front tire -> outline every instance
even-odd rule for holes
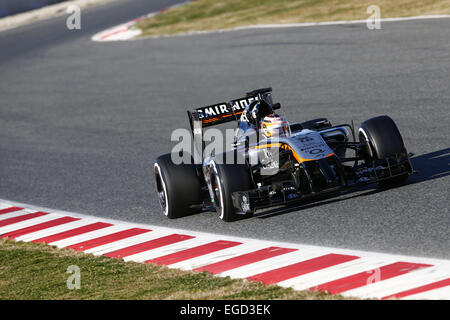
[[[367,161],[371,161],[383,165],[402,162],[407,163],[404,168],[404,173],[391,178],[385,179],[380,181],[379,186],[384,187],[404,182],[412,171],[412,169],[409,163],[407,152],[402,137],[398,128],[394,121],[389,117],[385,115],[378,117],[372,118],[363,122],[360,127],[359,132],[359,139],[363,144],[363,156]]]
[[[254,185],[248,169],[245,164],[218,164],[214,162],[212,164],[211,181],[211,185],[214,195],[214,203],[216,210],[219,214],[219,216],[223,221],[230,222],[245,218],[251,217],[253,213],[249,212],[245,214],[240,214],[234,206],[232,199],[232,193],[236,191],[246,191],[254,188]]]
[[[165,215],[170,219],[179,218],[200,212],[203,201],[201,190],[201,184],[194,164],[178,164],[173,163],[170,153],[158,157],[154,166],[154,172],[159,201]]]

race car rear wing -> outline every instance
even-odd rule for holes
[[[246,97],[245,97],[229,101],[203,107],[196,108],[191,111],[187,111],[191,127],[192,130],[194,117],[201,121],[203,127],[207,127],[233,121],[238,121],[240,116],[244,110],[251,102],[259,100],[264,100],[270,104],[275,109],[279,109],[281,105],[272,103],[271,94],[272,88],[263,88],[247,92]],[[196,113],[198,117],[195,116]]]
[[[248,105],[254,101],[264,100],[275,110],[281,107],[279,103],[273,104],[271,96],[272,88],[262,88],[247,92],[245,97],[233,100],[203,107],[195,108],[191,111],[187,111],[194,142],[195,149],[195,153],[194,157],[196,161],[203,160],[203,151],[205,147],[203,139],[203,128],[233,121],[239,121],[240,116]]]
[[[224,123],[232,121],[237,121],[247,105],[256,100],[258,100],[258,95],[253,97],[246,97],[238,99],[228,102],[224,102],[216,104],[203,107],[195,108],[192,112],[188,111],[188,115],[191,121],[191,116],[196,113],[198,115],[198,119],[202,122],[202,127],[207,127]]]

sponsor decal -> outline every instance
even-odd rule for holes
[[[318,159],[327,156],[331,151],[322,138],[320,134],[309,133],[297,136],[294,136],[298,142],[300,147],[299,151],[301,151],[301,156],[308,159]]]
[[[237,113],[241,113],[250,103],[258,99],[257,97],[249,97],[247,98],[242,98],[235,100],[230,103],[225,103],[225,102],[198,108],[196,108],[200,119],[206,119],[223,115],[228,115],[233,114],[233,112]]]

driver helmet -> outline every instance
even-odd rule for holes
[[[261,125],[260,130],[262,134],[265,138],[280,137],[284,137],[288,134],[289,130],[288,123],[285,118],[276,114],[270,114],[261,121]]]

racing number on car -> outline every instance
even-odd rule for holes
[[[312,135],[308,133],[308,134],[297,137],[297,139],[302,145],[301,149],[299,149],[307,155],[316,158],[324,157],[326,152],[327,152],[326,148],[324,148],[324,142],[317,138],[317,136]]]

